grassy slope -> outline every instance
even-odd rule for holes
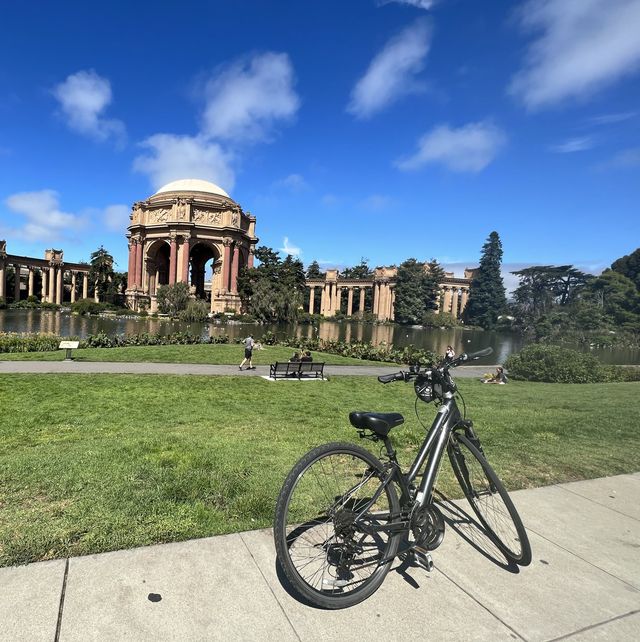
[[[100,348],[80,349],[73,352],[74,358],[79,361],[140,362],[215,364],[233,364],[240,363],[244,355],[243,345],[213,344],[197,345],[133,346],[118,348]],[[263,350],[254,351],[253,365],[267,365],[276,361],[288,361],[295,349],[281,346],[265,346]],[[49,361],[60,361],[64,359],[65,351],[59,350],[51,352],[0,353],[0,360],[14,361],[18,360]],[[333,365],[381,365],[381,362],[368,361],[318,352],[312,352],[315,361],[321,361]]]
[[[291,466],[310,447],[328,441],[356,437],[346,418],[351,409],[403,411],[408,424],[393,430],[403,463],[407,463],[424,433],[412,416],[413,396],[411,387],[401,384],[382,386],[369,377],[337,378],[327,382],[277,384],[254,378],[110,375],[0,375],[0,565],[95,552],[269,526],[280,485]],[[491,462],[511,489],[640,470],[640,411],[637,400],[640,384],[557,385],[517,383],[492,388],[473,381],[462,381],[461,387]],[[438,485],[448,494],[457,494],[449,466],[444,467]],[[430,422],[434,407],[423,406],[425,421]]]

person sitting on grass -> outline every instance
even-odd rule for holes
[[[312,355],[311,354],[309,350],[308,350],[303,353],[303,354],[300,359],[301,362],[309,362],[313,361]]]
[[[487,378],[483,379],[483,383],[500,384],[506,384],[508,380],[505,374],[502,366],[498,366],[495,374],[491,375]]]

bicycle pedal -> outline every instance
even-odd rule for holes
[[[416,564],[428,572],[432,571],[434,566],[431,554],[427,551],[418,547],[413,550],[413,557]]]

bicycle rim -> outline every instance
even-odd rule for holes
[[[308,461],[302,460],[292,472],[283,489],[286,495],[279,527],[284,528],[286,565],[294,574],[291,578],[306,597],[320,606],[333,608],[338,602],[356,603],[371,594],[383,580],[389,567],[388,557],[392,556],[397,548],[397,540],[382,532],[368,533],[363,528],[390,522],[390,514],[397,509],[397,497],[391,485],[371,504],[372,499],[381,482],[382,469],[373,456],[355,447],[344,446],[324,450]]]
[[[521,565],[528,565],[531,560],[531,552],[528,537],[518,513],[503,484],[484,457],[464,435],[455,435],[455,444],[449,447],[449,456],[456,476],[472,508],[493,540],[507,558]]]

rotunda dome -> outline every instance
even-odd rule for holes
[[[219,186],[211,182],[200,179],[179,179],[171,182],[161,187],[154,195],[155,195],[167,192],[201,192],[219,195],[229,198],[231,197]]]

